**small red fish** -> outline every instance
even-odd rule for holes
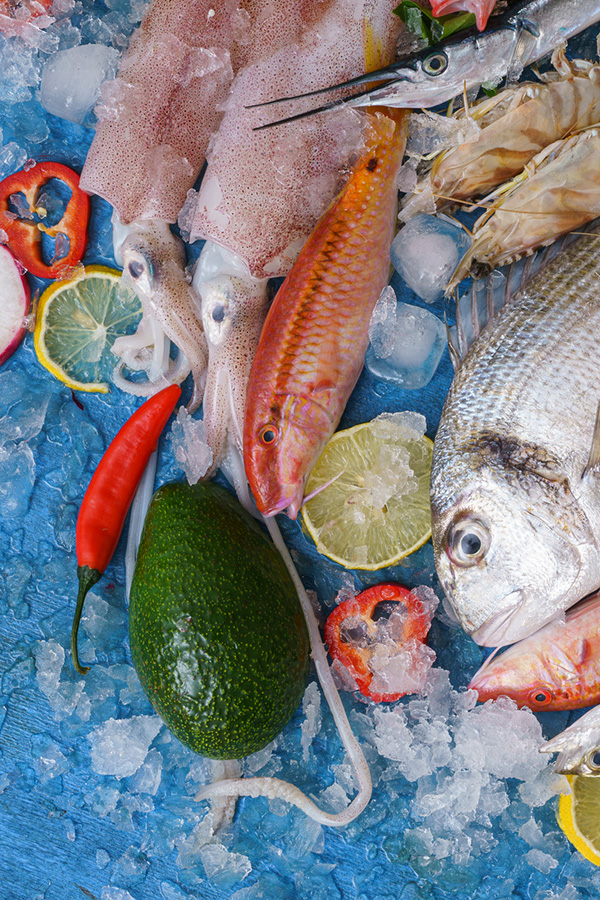
[[[534,634],[514,645],[482,667],[468,687],[477,691],[480,702],[506,695],[515,700],[520,707],[528,707],[534,711],[578,709],[600,703],[600,592],[597,592],[567,611],[565,620],[551,622]]]
[[[365,148],[342,192],[318,222],[274,300],[265,322],[248,383],[244,431],[244,461],[247,476],[260,513],[267,516],[286,511],[295,519],[303,499],[305,480],[329,437],[333,433],[361,371],[368,342],[368,326],[374,306],[388,279],[390,246],[394,233],[398,192],[396,182],[405,147],[408,113],[402,111],[370,114]]]
[[[496,4],[496,0],[431,0],[431,6],[432,12],[435,17],[443,16],[452,13],[462,11],[470,12],[475,14],[477,26],[480,31],[484,30],[488,20]]]

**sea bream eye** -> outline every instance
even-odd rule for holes
[[[423,71],[427,74],[432,76],[436,76],[443,73],[446,69],[448,65],[448,59],[445,53],[440,51],[428,55],[423,61],[422,64]]]
[[[456,564],[465,567],[479,563],[487,551],[490,541],[488,529],[478,520],[467,520],[463,519],[451,526],[448,536],[447,547],[448,554]]]
[[[589,767],[592,771],[600,771],[600,748],[595,748],[587,754],[586,760]]]

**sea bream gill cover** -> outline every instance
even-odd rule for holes
[[[0,877],[6,900],[65,900],[65,893],[103,900],[307,900],[323,896],[345,900],[596,900],[600,886],[600,772],[598,644],[600,423],[597,360],[600,110],[600,0],[307,0],[291,5],[275,0],[21,0],[0,4]]]

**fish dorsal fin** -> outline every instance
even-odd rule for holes
[[[590,451],[587,463],[584,469],[582,477],[586,477],[590,473],[598,475],[600,472],[600,402],[597,409],[595,422]]]
[[[446,324],[449,351],[454,369],[458,369],[471,346],[483,329],[517,293],[529,283],[535,275],[579,237],[580,232],[595,232],[600,226],[600,219],[597,219],[573,233],[564,235],[551,244],[500,269],[495,270],[485,277],[473,280],[467,291],[454,303],[447,299]],[[455,325],[450,324],[448,319],[455,318]]]

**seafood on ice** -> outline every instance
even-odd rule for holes
[[[519,642],[484,664],[468,686],[477,691],[480,702],[506,695],[516,701],[519,706],[526,706],[535,711],[548,710],[577,709],[600,703],[600,594],[595,594],[568,610],[565,619],[551,622],[529,637]]]
[[[525,83],[505,88],[493,97],[485,99],[467,109],[461,108],[454,117],[458,123],[468,118],[481,129],[473,138],[443,151],[436,156],[429,172],[420,179],[414,192],[407,196],[401,218],[406,219],[426,205],[446,206],[453,201],[463,201],[482,196],[520,173],[535,155],[551,144],[598,123],[600,119],[600,65],[583,60],[568,60],[565,51],[567,46],[563,45],[554,51],[552,58],[555,73],[544,76],[544,84]]]
[[[478,275],[512,262],[539,247],[548,245],[558,237],[579,228],[600,215],[600,129],[593,128],[548,146],[528,164],[521,176],[499,190],[497,199],[474,225],[474,241],[459,263],[447,285],[446,292],[450,294],[468,274]]]
[[[600,775],[600,706],[596,706],[581,717],[564,731],[548,741],[539,748],[542,753],[559,753],[554,767],[557,772],[564,774],[593,775]]]
[[[499,647],[525,638],[600,586],[600,507],[597,481],[600,432],[596,417],[600,386],[600,350],[595,335],[600,322],[599,260],[596,237],[581,237],[550,263],[501,309],[492,326],[480,334],[456,373],[446,400],[434,444],[431,484],[432,527],[435,564],[443,588],[463,628],[480,644]]]
[[[381,106],[417,109],[437,106],[487,81],[498,83],[506,76],[511,80],[517,80],[524,68],[552,52],[557,46],[600,20],[600,0],[524,0],[511,5],[502,15],[494,18],[494,25],[481,34],[470,32],[465,36],[450,37],[434,47],[362,76],[333,84],[326,88],[285,97],[286,101],[337,92],[341,89],[369,85],[366,89],[294,115],[280,118],[270,124],[277,125],[341,107],[360,107]],[[273,97],[268,104],[278,101]]]
[[[302,503],[306,479],[322,448],[335,429],[363,367],[371,313],[388,279],[390,247],[394,232],[397,204],[396,180],[405,149],[408,114],[403,113],[371,115],[364,150],[341,194],[324,214],[310,236],[269,310],[250,375],[244,429],[244,457],[246,473],[260,512],[268,517],[285,510],[295,519]]]

